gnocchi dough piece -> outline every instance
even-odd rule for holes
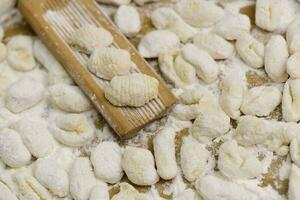
[[[265,30],[270,31],[274,31],[278,26],[280,22],[281,10],[281,0],[257,0],[256,2],[255,15],[255,22],[257,26]]]
[[[65,145],[73,147],[79,147],[84,145],[91,141],[94,137],[94,131],[90,124],[89,123],[85,115],[81,114],[67,114],[63,115],[60,115],[56,117],[55,122],[52,123],[49,128],[56,140]]]
[[[24,77],[13,83],[7,90],[5,98],[5,102],[6,106],[11,112],[18,113],[26,110],[34,106],[40,102],[43,99],[44,95],[44,86],[40,83],[30,78],[28,78]]]
[[[120,192],[117,194],[113,196],[111,200],[136,200],[138,198],[139,194],[139,193],[134,187],[129,184],[125,182],[124,183],[120,183]]]
[[[109,194],[108,187],[106,183],[100,182],[101,183],[97,183],[97,185],[92,189],[91,194],[89,200],[109,200],[110,198],[109,199]]]
[[[0,41],[0,63],[4,61],[6,59],[7,55],[7,50],[6,46],[2,43]]]
[[[201,144],[191,137],[184,137],[182,145],[180,151],[180,162],[182,171],[184,176],[188,181],[192,182],[196,180],[203,172],[207,164],[208,158],[209,160],[210,153],[209,151],[205,149],[205,147],[201,145]]]
[[[260,175],[263,171],[263,167],[259,160],[257,159],[256,155],[251,154],[246,148],[239,146],[235,140],[229,140],[221,145],[219,150],[218,167],[220,170],[226,177],[234,179],[249,179],[254,178]]]
[[[197,88],[193,88],[189,89],[186,89],[179,97],[179,99],[183,104],[188,105],[197,104],[200,100],[202,97],[204,92],[201,89]]]
[[[300,78],[300,52],[298,52],[294,54],[289,57],[286,64],[287,68],[287,72],[290,76],[291,78],[296,79]]]
[[[120,5],[126,5],[130,3],[132,1],[130,0],[95,0],[98,2],[107,4]]]
[[[251,25],[249,17],[246,15],[238,13],[232,13],[228,12],[215,26],[214,31],[215,32],[219,35],[228,40],[235,40],[239,38],[241,34],[250,32]]]
[[[300,29],[300,21],[298,17],[295,17],[295,18],[289,25],[287,29],[286,36],[287,41],[289,48],[290,55],[300,51],[300,37],[299,33]]]
[[[69,176],[67,172],[61,167],[57,164],[55,160],[47,158],[43,159],[41,159],[37,160],[34,166],[33,172],[35,177],[44,187],[48,188],[51,192],[59,197],[66,197],[69,193]]]
[[[100,48],[95,50],[90,57],[88,66],[89,70],[93,73],[98,77],[103,79],[110,80],[115,76],[125,75],[130,73],[130,68],[134,65],[131,60],[129,52],[125,50],[112,47],[106,47],[104,48]]]
[[[240,115],[240,108],[242,104],[244,96],[245,85],[241,78],[234,73],[228,75],[220,82],[221,94],[219,99],[220,105],[221,107],[228,116],[233,119],[237,119]]]
[[[32,38],[28,36],[18,35],[19,36],[14,36],[7,44],[7,60],[10,66],[14,68],[16,70],[25,72],[33,70],[36,66],[36,64],[35,60],[33,56],[33,42]]]
[[[123,176],[122,165],[121,166],[122,156],[122,151],[120,147],[117,143],[109,141],[104,141],[106,142],[101,142],[96,148],[91,151],[91,158],[90,158],[95,171],[96,176],[103,181],[108,182],[106,183],[114,184],[120,181]]]
[[[300,167],[300,140],[299,136],[297,136],[293,139],[292,140],[290,144],[290,150],[289,148],[291,158],[294,163],[299,167]]]
[[[21,138],[15,130],[5,128],[0,131],[0,157],[3,162],[7,165],[11,167],[16,168],[24,166],[29,163],[31,159],[31,155],[23,143]]]
[[[4,183],[0,181],[0,191],[1,197],[0,195],[0,200],[18,200],[16,196]]]
[[[193,137],[199,141],[199,142],[204,143],[209,141],[224,134],[229,130],[230,126],[230,119],[226,114],[221,108],[216,98],[212,93],[208,92],[206,92],[206,93],[199,102],[200,111],[198,116],[189,130]]]
[[[218,35],[212,32],[204,31],[199,31],[193,38],[193,43],[198,47],[206,51],[215,59],[226,59],[230,57],[233,53],[234,49],[234,46],[229,42],[224,39]]]
[[[254,87],[247,91],[247,93],[245,94],[241,108],[241,110],[244,114],[249,115],[266,116],[270,114],[281,102],[282,95],[280,90],[277,87],[273,86],[257,86],[259,87]]]
[[[18,132],[22,139],[25,145],[33,156],[37,158],[41,158],[46,156],[53,152],[54,146],[54,144],[51,136],[48,129],[46,121],[40,118],[34,117],[30,118],[24,118],[13,124],[12,128]]]
[[[148,33],[143,37],[138,45],[138,50],[141,55],[145,58],[154,58],[158,57],[161,52],[173,49],[179,47],[180,42],[179,39],[176,34],[168,30],[156,30]]]
[[[95,176],[94,176],[91,164],[88,158],[84,157],[78,157],[74,162],[70,172],[70,192],[72,196],[75,200],[88,200],[93,188],[97,184]]]
[[[119,7],[114,16],[114,20],[120,31],[128,37],[133,37],[138,34],[141,29],[141,22],[139,14],[136,8],[132,6],[128,5],[123,5]]]
[[[300,171],[299,167],[293,164],[290,170],[289,180],[288,195],[288,199],[291,200],[298,200],[299,198],[299,194],[300,176]]]
[[[77,86],[73,86],[65,84],[56,84],[50,87],[49,88],[51,102],[60,109],[66,112],[77,113],[79,113],[87,111],[91,109],[92,107],[90,102],[88,99]]]
[[[1,70],[0,68],[0,96],[5,96],[7,88],[11,86],[11,84],[13,84],[18,78],[18,77],[14,71],[9,69],[10,68],[4,68]]]
[[[152,2],[157,2],[160,0],[134,0],[135,3],[141,6],[147,3]]]
[[[52,200],[53,198],[52,196],[47,189],[43,186],[32,176],[23,172],[18,172],[15,177],[19,190],[20,196],[21,194],[23,198],[20,199],[24,200],[42,200],[40,199],[47,200]]]
[[[105,96],[109,102],[116,106],[129,106],[138,107],[142,106],[158,96],[158,88],[159,82],[154,78],[150,76],[144,74],[138,73],[135,73],[124,76],[117,76],[112,79],[110,83],[105,89]]]
[[[238,121],[238,125],[237,125],[235,138],[239,144],[243,145],[244,146],[249,146],[258,144],[262,143],[271,135],[273,131],[273,127],[271,124],[271,122],[262,118],[258,118],[253,116],[241,116]]]
[[[165,127],[156,134],[153,140],[153,144],[155,160],[156,165],[159,176],[165,180],[169,180],[173,178],[177,175],[178,170],[176,161],[175,152],[175,138],[176,134],[175,130],[172,129],[174,128]]]
[[[219,73],[218,65],[217,64],[211,56],[205,51],[200,49],[196,46],[192,44],[186,44],[182,49],[181,51],[184,59],[190,63],[195,67],[197,76],[202,79],[205,83],[211,83],[215,81],[216,80]]]
[[[187,105],[181,104],[177,104],[173,109],[171,113],[171,115],[175,117],[175,118],[183,121],[187,121],[196,119],[199,114],[201,113],[201,109],[198,104]]]
[[[267,44],[265,48],[265,69],[268,75],[273,81],[278,82],[285,82],[288,78],[288,74],[286,73],[287,69],[287,62],[289,54],[287,44],[284,38],[280,35],[276,35],[271,37]]]
[[[190,64],[184,60],[180,54],[179,50],[175,49],[177,50],[173,50],[162,52],[159,56],[159,66],[161,71],[165,77],[167,79],[178,87],[185,87],[192,84],[196,82],[196,73],[194,67]]]
[[[223,9],[215,4],[216,3],[212,2],[201,0],[178,0],[176,4],[176,9],[177,11],[186,22],[191,25],[197,27],[205,27],[214,25],[217,22],[223,17],[224,13]]]
[[[202,198],[193,190],[189,188],[190,189],[187,189],[182,192],[173,199],[174,200],[202,200]]]
[[[282,112],[283,118],[285,121],[292,122],[296,122],[300,120],[300,81],[299,79],[295,79],[295,80],[290,79],[285,83],[284,87],[282,101]]]
[[[236,49],[240,57],[244,60],[246,64],[254,68],[259,68],[263,67],[264,63],[264,45],[249,34],[247,33],[243,33],[245,34],[241,34],[236,43]]]
[[[6,128],[13,124],[14,123],[18,120],[18,116],[12,113],[7,109],[3,107],[1,107],[0,110],[0,130],[4,128]]]
[[[186,42],[191,38],[197,33],[196,29],[185,22],[183,20],[173,9],[166,7],[160,7],[162,8],[157,8],[151,15],[151,20],[153,25],[158,29],[167,29],[173,32],[179,37],[180,41],[185,42]]]
[[[88,24],[79,28],[72,33],[71,34],[69,38],[71,44],[81,49],[78,49],[88,53],[91,53],[98,48],[102,48],[111,45],[113,41],[113,37],[110,32],[103,28]]]
[[[158,182],[159,178],[156,171],[155,166],[154,159],[152,154],[149,150],[141,148],[127,146],[124,151],[122,162],[122,167],[126,174],[129,180],[135,184],[143,186],[152,185]]]

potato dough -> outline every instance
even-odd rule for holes
[[[176,104],[171,113],[171,115],[180,120],[187,121],[196,119],[199,114],[201,113],[201,109],[198,104],[186,105],[180,104]]]
[[[280,22],[281,10],[282,6],[281,4],[282,0],[257,0],[256,2],[255,15],[255,22],[257,26],[265,30],[270,31],[274,31],[278,26]]]
[[[49,88],[51,102],[60,109],[66,112],[79,113],[90,110],[92,107],[90,102],[88,99],[77,86],[73,86],[65,84],[57,84],[50,87]]]
[[[2,43],[0,41],[0,63],[4,61],[6,59],[7,55],[7,50],[6,46]]]
[[[7,90],[7,92],[5,98],[5,102],[6,106],[11,112],[18,113],[26,110],[34,106],[40,102],[43,99],[44,95],[44,89],[43,85],[36,81],[30,78],[22,78],[12,84]]]
[[[282,103],[282,112],[283,118],[285,121],[292,122],[296,122],[300,120],[300,81],[299,79],[295,79],[295,80],[290,79],[285,83],[283,92]]]
[[[300,34],[299,36],[300,28],[300,19],[297,17],[295,17],[295,19],[289,25],[287,29],[286,36],[287,41],[289,48],[290,54],[293,54],[300,51]]]
[[[107,184],[106,184],[102,182],[98,183],[97,184],[92,190],[91,193],[89,200],[107,200],[111,199],[109,197],[109,192]]]
[[[110,83],[105,89],[105,96],[109,101],[111,103],[116,106],[129,106],[138,107],[142,106],[147,103],[151,100],[157,97],[158,93],[158,88],[159,82],[154,78],[150,76],[144,74],[138,73],[134,73],[126,76],[118,76],[113,78]]]
[[[122,161],[122,167],[126,174],[129,180],[135,184],[143,186],[152,185],[156,183],[159,179],[155,167],[154,159],[152,153],[148,150],[146,149],[127,146],[124,151],[124,153]]]
[[[294,163],[299,167],[300,167],[300,139],[298,135],[297,137],[292,140],[290,144],[290,150],[289,148],[291,158]]]
[[[280,35],[276,35],[271,37],[267,44],[265,48],[265,69],[268,75],[273,81],[278,82],[283,82],[287,80],[288,78],[288,74],[286,73],[287,69],[287,60],[289,55],[288,48],[287,44],[284,38]]]
[[[281,102],[281,98],[282,96],[281,92],[277,87],[273,86],[257,86],[259,87],[254,87],[252,88],[245,94],[241,108],[241,110],[244,114],[249,115],[266,116],[270,114]]]
[[[0,131],[0,157],[3,162],[9,166],[15,168],[21,167],[26,165],[29,164],[29,163],[31,159],[31,155],[23,143],[21,138],[16,131],[15,131],[11,129],[3,129],[1,130]]]
[[[121,163],[122,157],[122,153],[121,149],[117,143],[108,141],[106,142],[101,142],[96,148],[91,151],[91,158],[90,158],[94,168],[96,176],[103,181],[108,182],[106,183],[114,184],[120,181],[123,176],[123,173]]]
[[[124,183],[120,183],[120,192],[117,194],[113,196],[111,200],[136,200],[138,198],[139,194],[139,193],[134,187],[129,184],[125,182]]]
[[[196,46],[192,44],[186,44],[182,49],[182,54],[184,59],[190,63],[195,67],[198,77],[202,79],[205,83],[211,83],[215,81],[216,80],[219,73],[218,65],[217,64],[211,56],[205,51],[200,49]]]
[[[1,108],[0,109],[0,130],[4,128],[6,128],[10,126],[15,122],[18,120],[18,116],[12,113],[7,109],[3,107]]]
[[[290,172],[289,179],[288,195],[288,199],[291,200],[298,200],[299,198],[299,194],[300,176],[300,169],[296,165],[292,165]]]
[[[186,105],[197,104],[199,102],[203,95],[204,91],[203,91],[199,88],[190,88],[192,89],[187,89],[179,96],[179,100],[182,101],[180,102]]]
[[[287,72],[290,76],[291,78],[296,79],[300,78],[300,52],[298,52],[294,54],[289,57],[287,61]]]
[[[0,181],[0,191],[1,197],[0,195],[0,200],[18,200],[16,196],[5,184]]]

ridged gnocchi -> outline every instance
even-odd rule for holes
[[[255,15],[255,21],[256,25],[265,30],[270,31],[274,31],[278,26],[280,21],[281,11],[281,6],[282,8],[281,2],[283,1],[279,0],[257,0],[256,2]]]
[[[184,90],[184,91],[179,97],[180,102],[186,105],[188,105],[197,104],[200,100],[202,97],[204,93],[204,91],[199,88],[190,88],[192,89],[188,89]]]
[[[88,24],[79,28],[72,33],[70,35],[69,39],[70,44],[71,44],[79,48],[79,50],[89,53],[91,53],[98,48],[106,47],[112,44],[113,40],[113,37],[110,32],[103,28]]]
[[[5,98],[5,104],[8,109],[12,112],[17,113],[24,111],[34,106],[40,102],[43,99],[44,95],[44,86],[40,83],[30,78],[22,78],[12,84],[7,90]]]
[[[210,54],[212,58],[217,59],[226,59],[230,57],[233,54],[234,50],[234,46],[229,42],[224,39],[220,36],[212,32],[204,31],[199,31],[193,38],[193,43],[198,47],[206,51]]]
[[[0,181],[0,191],[1,197],[0,195],[0,200],[18,200],[18,198],[16,196],[5,184]]]
[[[101,180],[111,184],[114,184],[120,181],[123,176],[123,172],[121,164],[122,158],[122,151],[120,147],[117,143],[108,141],[107,141],[99,143],[96,148],[91,151],[91,162],[93,166],[95,171],[95,175]]]
[[[125,50],[112,47],[106,47],[104,48],[100,48],[95,50],[92,54],[89,60],[88,65],[88,69],[98,77],[103,79],[110,80],[115,76],[119,76],[129,74],[131,68],[134,64],[131,60],[129,52]]]
[[[247,33],[243,33],[245,34],[241,34],[237,40],[236,45],[236,49],[240,57],[244,60],[246,64],[254,68],[259,68],[263,67],[264,63],[264,45],[249,34]]]
[[[150,76],[144,74],[138,73],[134,73],[124,76],[117,76],[113,78],[109,84],[105,89],[105,96],[109,102],[116,106],[130,106],[137,107],[142,106],[147,103],[151,100],[157,97],[158,93],[158,88],[159,82],[154,78]]]
[[[290,144],[289,150],[292,161],[299,167],[300,167],[300,143],[299,136],[298,136],[292,140]]]
[[[73,147],[79,147],[84,145],[91,141],[94,137],[94,130],[89,123],[85,115],[81,114],[64,114],[66,115],[61,114],[63,115],[58,115],[55,120],[49,127],[50,130],[55,139],[62,143],[62,144]]]
[[[281,102],[282,95],[280,90],[277,87],[273,86],[256,86],[258,87],[254,87],[247,91],[244,97],[243,102],[241,106],[241,110],[244,114],[249,115],[266,116],[270,114]]]
[[[300,106],[299,108],[300,102],[300,95],[299,97],[300,91],[300,81],[299,79],[295,79],[295,80],[290,79],[285,83],[284,87],[282,99],[282,112],[283,118],[285,121],[292,122],[296,122],[300,120]]]
[[[274,35],[276,36],[272,36],[268,42],[265,47],[265,70],[270,78],[274,81],[277,82],[283,82],[287,80],[288,78],[288,74],[286,73],[287,69],[287,62],[289,54],[287,44],[284,38],[280,35]]]
[[[141,148],[127,146],[124,151],[122,162],[122,167],[126,174],[129,180],[135,184],[143,186],[152,185],[159,181],[159,177],[155,168],[155,163],[154,158],[152,154],[149,150]]]
[[[197,117],[201,112],[201,107],[197,104],[188,105],[180,104],[176,104],[171,113],[171,115],[180,120],[187,121],[196,119]]]
[[[48,88],[49,89],[51,102],[60,109],[66,112],[77,113],[79,113],[90,110],[92,106],[89,100],[77,86],[75,86],[64,84],[56,84]]]
[[[217,64],[211,56],[205,51],[200,49],[196,46],[192,44],[187,44],[182,48],[181,52],[183,56],[184,59],[190,63],[195,67],[197,76],[202,79],[205,83],[211,83],[216,80],[219,73],[219,69]]]
[[[298,17],[295,17],[295,18],[289,25],[287,29],[286,36],[287,41],[289,48],[290,55],[300,51],[300,37],[298,33],[299,33],[300,29],[300,21]]]
[[[288,75],[290,75],[291,78],[296,79],[300,78],[300,52],[298,52],[294,54],[289,57],[286,64],[286,68]]]

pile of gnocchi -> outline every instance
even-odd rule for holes
[[[243,199],[260,200],[297,200],[300,196],[300,116],[300,31],[300,3],[295,0],[177,0],[171,1],[141,0],[97,0],[101,8],[115,23],[119,29],[137,48],[139,52],[165,80],[179,101],[163,118],[151,123],[131,139],[121,141],[93,107],[87,98],[71,79],[60,64],[37,37],[21,31],[13,34],[11,24],[19,24],[23,21],[17,17],[18,10],[14,6],[15,1],[0,1],[0,200],[203,200],[239,200]],[[104,96],[115,106],[141,106],[157,96],[158,80],[137,72],[127,50],[112,47],[114,37],[103,28],[86,25],[70,35],[70,44],[79,51],[89,55],[88,70],[98,78],[108,81]]]

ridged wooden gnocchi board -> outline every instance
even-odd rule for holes
[[[148,123],[164,114],[169,107],[176,101],[176,99],[159,76],[154,72],[146,61],[139,55],[137,51],[130,43],[117,29],[109,19],[101,11],[97,4],[94,0],[19,0],[19,8],[27,21],[54,55],[60,62],[73,79],[91,100],[95,106],[111,126],[121,138],[127,138],[132,136],[136,133]],[[91,24],[98,27],[102,27],[111,32],[114,38],[114,47],[128,50],[131,55],[131,59],[137,66],[137,71],[148,75],[154,77],[159,80],[159,96],[145,105],[137,108],[129,107],[116,107],[109,103],[105,97],[103,89],[108,83],[107,81],[97,78],[87,70],[87,64],[88,56],[79,52],[68,44],[68,37],[76,29],[87,24]]]

